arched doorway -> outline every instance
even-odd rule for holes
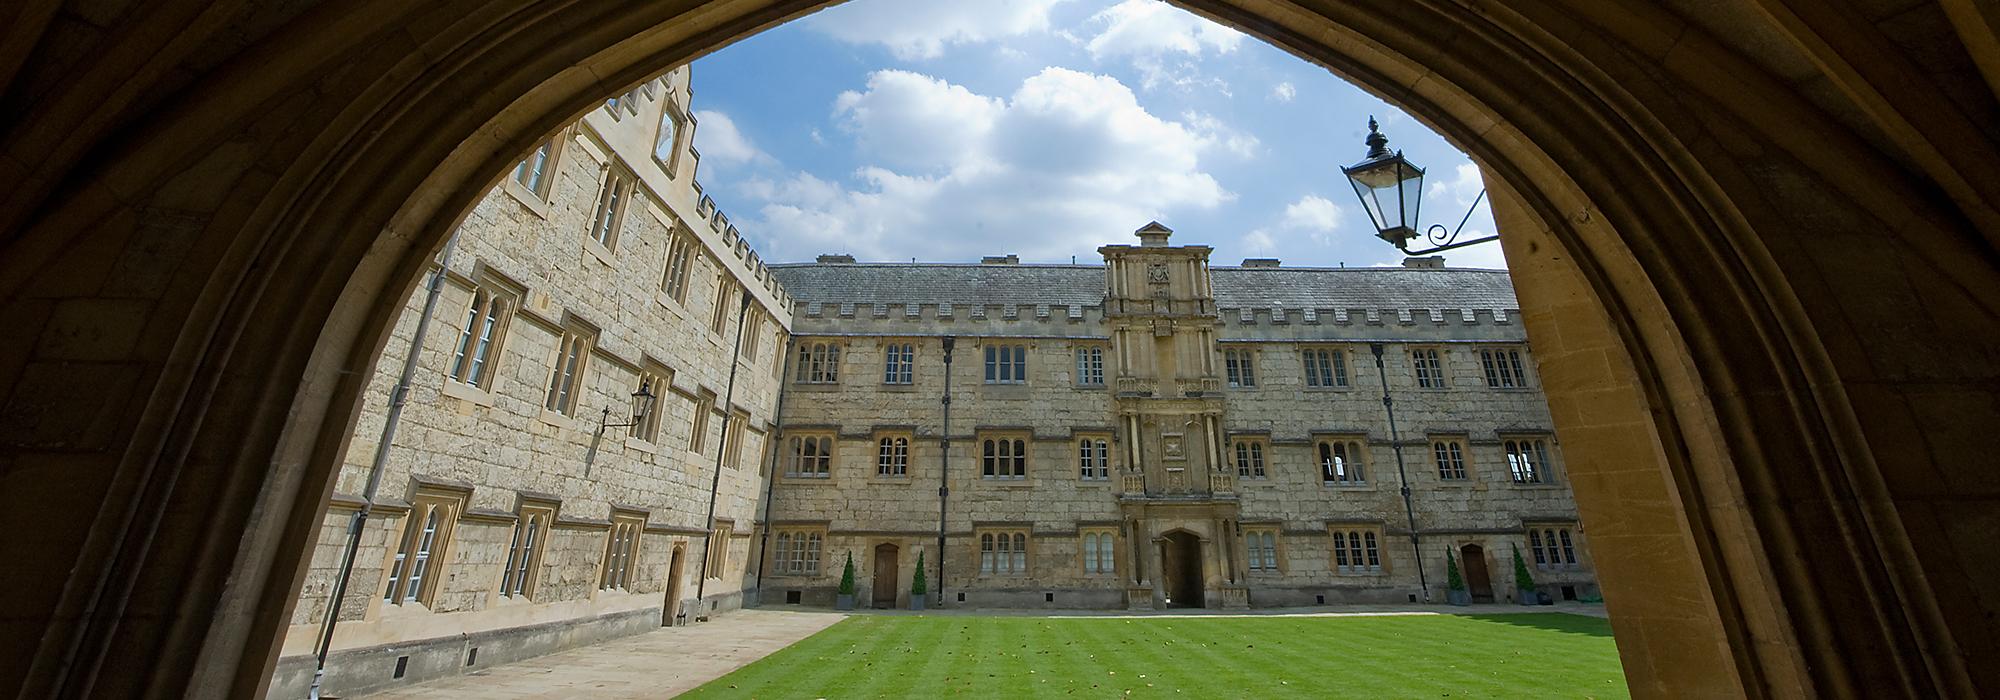
[[[679,618],[681,601],[684,589],[684,561],[685,547],[678,546],[673,549],[668,575],[668,581],[663,610],[662,626],[675,626],[683,622]]]
[[[899,548],[896,544],[884,543],[877,545],[874,549],[872,587],[872,604],[876,609],[893,609],[897,607],[899,587]]]
[[[1601,551],[1601,578],[1635,692],[1658,694],[1831,694],[1863,687],[1957,696],[2000,687],[2000,623],[1973,583],[1991,550],[1979,519],[2000,504],[1977,429],[2000,421],[2000,337],[1996,138],[1963,110],[1992,106],[1992,74],[1991,23],[1952,21],[1938,3],[1914,3],[1891,33],[1857,0],[1629,4],[1599,0],[1282,2],[1261,0],[1186,0],[1181,3],[1340,73],[1407,108],[1487,166],[1529,333],[1566,448],[1579,507]],[[281,6],[162,0],[93,13],[98,32],[72,32],[53,2],[16,14],[2,62],[12,118],[1,124],[0,304],[15,331],[0,341],[4,476],[0,510],[37,526],[37,542],[10,542],[3,618],[22,628],[0,638],[0,684],[35,694],[259,695],[339,461],[360,388],[430,250],[536,138],[655,71],[820,6],[819,0],[571,6],[558,13],[496,3],[451,9],[335,0]],[[1697,677],[1646,662],[1656,657],[1715,670]],[[1921,35],[1932,53],[1886,39]]]
[[[1488,565],[1483,548],[1477,544],[1465,544],[1460,551],[1460,560],[1468,593],[1474,602],[1487,603],[1495,602]]]
[[[1197,608],[1204,607],[1203,547],[1200,538],[1190,532],[1179,530],[1161,537],[1159,545],[1164,596],[1169,607],[1182,608]]]

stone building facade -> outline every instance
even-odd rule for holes
[[[325,687],[346,695],[503,662],[737,607],[754,584],[752,545],[765,483],[757,468],[772,421],[792,303],[758,257],[697,184],[688,71],[683,67],[625,93],[544,141],[469,213],[456,234],[340,612]],[[354,513],[360,507],[388,409],[429,293],[421,284],[408,299],[369,388],[283,644],[271,697],[303,697],[315,667],[313,656]]]
[[[1278,606],[1420,600],[1444,601],[1448,557],[1457,560],[1474,599],[1504,601],[1518,596],[1512,557],[1517,548],[1542,591],[1558,598],[1596,595],[1591,560],[1506,272],[1443,268],[1441,259],[1413,260],[1396,269],[1298,269],[1268,259],[1212,269],[1207,246],[1170,246],[1170,230],[1153,223],[1137,232],[1141,244],[1105,246],[1103,265],[1022,265],[1009,255],[971,264],[861,264],[844,255],[771,268],[798,302],[776,453],[764,602],[831,603],[847,556],[853,556],[861,605],[907,606],[920,552],[933,593],[948,605],[1069,608]],[[941,519],[944,541],[942,586],[937,567]]]

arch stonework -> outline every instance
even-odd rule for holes
[[[2000,527],[2000,483],[1987,443],[2000,418],[2000,120],[1994,14],[1970,0],[1662,0],[1182,0],[1178,3],[1271,42],[1399,104],[1472,155],[1492,181],[1497,216],[1632,690],[1638,695],[1957,695],[2000,692],[2000,604],[1990,591]],[[367,374],[424,257],[534,140],[650,74],[820,6],[819,0],[611,3],[158,0],[125,4],[28,0],[0,10],[0,524],[15,535],[0,543],[0,685],[26,696],[258,695]]]

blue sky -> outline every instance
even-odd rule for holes
[[[984,255],[1019,254],[1024,262],[1099,262],[1098,245],[1136,242],[1130,232],[1153,219],[1176,230],[1175,243],[1212,245],[1217,264],[1234,264],[1246,257],[1278,257],[1288,265],[1396,265],[1401,254],[1377,239],[1338,168],[1361,159],[1368,116],[1376,115],[1394,147],[1428,170],[1424,223],[1456,224],[1482,185],[1468,158],[1405,114],[1327,72],[1255,39],[1153,0],[855,0],[753,37],[696,61],[693,72],[701,182],[769,261],[801,261],[823,253],[850,253],[863,260],[970,261]],[[1486,244],[1446,254],[1452,266],[1502,267],[1498,245]],[[1483,203],[1466,235],[1494,229]]]

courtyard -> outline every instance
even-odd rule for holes
[[[644,698],[683,696],[695,698],[1109,697],[1485,697],[1607,698],[1629,696],[1602,606],[1564,606],[1565,612],[1531,612],[1501,605],[1446,613],[1433,608],[1375,612],[1227,615],[1121,615],[976,612],[853,615],[772,609],[742,611],[693,628],[673,628],[405,688],[377,697]]]

